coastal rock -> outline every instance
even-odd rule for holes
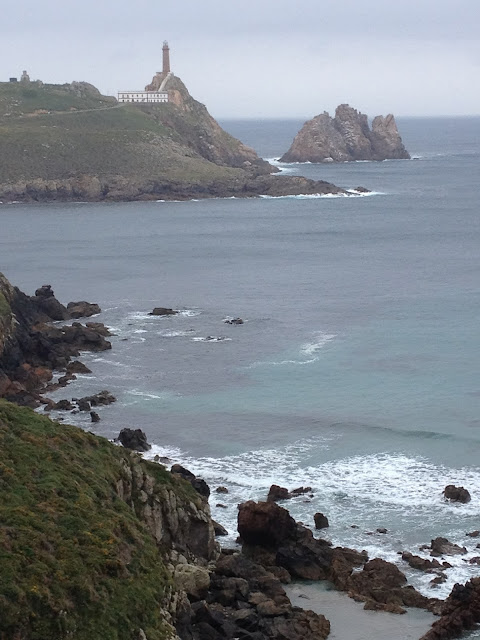
[[[286,510],[280,507],[273,502],[259,502],[249,501],[239,506],[238,517],[238,531],[242,540],[249,545],[259,545],[267,547],[277,547],[281,542],[295,535],[296,528],[296,524],[294,520]]]
[[[244,322],[242,318],[236,317],[237,318],[226,319],[225,318],[224,323],[232,325],[239,325],[244,324]]]
[[[404,147],[396,125],[394,116],[390,114],[385,117],[379,115],[374,119],[370,130],[367,116],[345,104],[337,106],[334,119],[326,111],[306,122],[295,138],[289,150],[280,158],[280,162],[341,162],[361,160],[407,159],[411,157]]]
[[[66,307],[59,302],[55,297],[51,285],[44,285],[35,291],[35,295],[32,300],[39,310],[46,314],[51,319],[57,321],[66,320],[70,317]]]
[[[179,312],[170,308],[159,307],[155,307],[148,315],[157,316],[174,315],[178,313]]]
[[[84,374],[88,374],[93,373],[85,364],[78,360],[75,360],[68,363],[66,370],[68,373],[77,374],[75,373]]]
[[[428,572],[443,568],[439,561],[435,560],[430,560],[414,555],[410,552],[404,551],[402,554],[402,559],[408,563],[412,568]]]
[[[100,417],[97,412],[93,411],[90,411],[91,422],[93,423],[97,423],[100,421]]]
[[[77,302],[69,302],[67,305],[67,310],[71,318],[76,319],[83,317],[89,317],[101,313],[101,309],[98,304],[91,303],[84,301],[79,301]]]
[[[222,525],[214,520],[213,519],[213,524],[216,538],[217,537],[222,536],[227,536],[228,532],[226,528]]]
[[[208,500],[210,493],[210,489],[207,483],[203,479],[199,478],[194,474],[180,464],[174,464],[171,468],[171,473],[179,476],[191,484],[194,489],[206,500]]]
[[[227,494],[229,493],[229,491],[227,487],[223,486],[220,486],[215,489],[216,493]]]
[[[473,578],[464,585],[457,584],[453,587],[452,591],[446,600],[441,610],[441,617],[433,623],[432,627],[426,634],[422,636],[421,640],[447,640],[458,637],[463,634],[463,632],[475,629],[480,621],[480,578]]]
[[[329,526],[329,522],[327,517],[322,513],[319,512],[314,514],[314,519],[315,527],[318,531],[318,529],[328,528]]]
[[[467,549],[450,542],[446,538],[442,537],[437,537],[431,541],[431,550],[430,555],[436,557],[434,556],[451,555],[463,555],[467,553]]]
[[[285,500],[291,498],[290,492],[286,488],[275,485],[271,485],[267,498],[267,502],[275,502],[279,500]]]
[[[468,490],[463,487],[458,487],[454,485],[447,485],[443,492],[444,498],[453,502],[467,503],[471,501],[471,496]]]
[[[173,579],[176,587],[186,592],[190,599],[197,600],[201,600],[207,595],[210,584],[210,575],[208,569],[195,565],[182,563],[177,565],[175,568]]]
[[[116,439],[126,448],[142,452],[147,451],[151,449],[151,445],[147,441],[146,435],[141,429],[137,429],[123,428]]]

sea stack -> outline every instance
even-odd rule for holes
[[[403,145],[393,114],[374,117],[370,130],[367,116],[346,104],[337,106],[334,119],[326,112],[316,116],[305,124],[296,136],[289,150],[280,158],[280,162],[341,162],[363,160],[381,161],[387,159],[410,159],[410,155]]]

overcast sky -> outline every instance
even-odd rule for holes
[[[205,103],[215,117],[310,117],[325,110],[332,112],[337,104],[346,102],[370,115],[391,112],[397,115],[455,115],[480,114],[480,0],[126,0],[1,0],[0,78],[4,81],[26,69],[32,78],[55,83],[85,80],[95,84],[103,93],[114,94],[117,90],[143,88],[161,65],[163,39],[170,42],[172,71],[188,85],[191,95]]]

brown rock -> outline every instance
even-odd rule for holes
[[[458,487],[454,485],[449,485],[444,488],[443,494],[446,499],[454,502],[467,503],[471,501],[471,496],[469,492],[463,487]]]
[[[431,550],[430,555],[435,557],[445,555],[462,555],[467,553],[467,549],[450,542],[445,538],[441,537],[437,537],[431,541]]]
[[[440,619],[434,622],[431,628],[420,640],[447,640],[451,638],[459,637],[464,631],[468,631],[474,629],[480,621],[480,578],[473,578],[464,585],[456,584],[442,607]]]
[[[271,485],[267,498],[267,502],[275,502],[279,500],[285,500],[291,498],[291,495],[288,489],[275,484]]]
[[[179,312],[170,308],[156,307],[147,315],[151,315],[156,316],[175,315]]]

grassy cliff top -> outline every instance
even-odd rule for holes
[[[58,181],[86,176],[97,178],[103,183],[119,180],[143,187],[147,183],[178,183],[190,184],[234,181],[244,176],[245,162],[249,168],[256,164],[268,173],[268,166],[250,149],[221,129],[203,105],[194,100],[178,78],[171,78],[171,103],[152,105],[119,103],[113,98],[101,95],[93,86],[86,83],[73,83],[69,85],[52,85],[37,83],[0,83],[0,144],[4,160],[0,165],[0,197],[2,192],[2,186],[35,180]]]
[[[0,400],[0,637],[37,640],[71,638],[78,640],[131,640],[142,628],[150,640],[164,640],[169,632],[160,610],[171,581],[155,541],[127,503],[120,499],[114,489],[116,482],[125,475],[126,466],[131,463],[131,452],[69,425],[61,425],[31,411]],[[141,462],[158,484],[176,486],[180,496],[184,490],[159,464]]]

